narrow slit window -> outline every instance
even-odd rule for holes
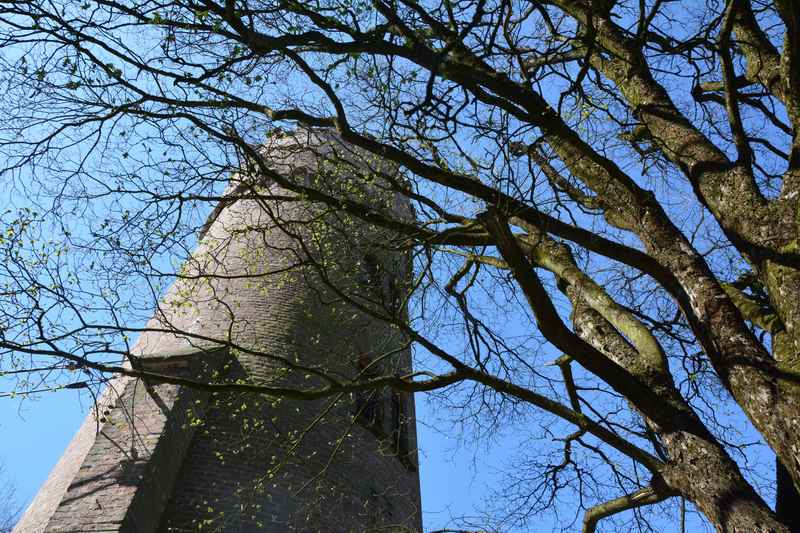
[[[394,391],[391,395],[392,433],[393,449],[397,456],[405,467],[415,472],[416,468],[411,458],[411,445],[409,431],[409,416],[407,402],[407,398],[402,394]]]
[[[374,254],[369,253],[364,255],[362,262],[362,272],[361,283],[370,290],[374,291],[378,291],[382,288],[381,271],[378,259]]]
[[[366,428],[373,432],[379,432],[383,425],[383,413],[381,396],[377,391],[372,390],[368,391],[361,391],[354,393],[354,417],[357,422]]]
[[[354,392],[352,396],[353,402],[353,413],[354,420],[380,438],[382,438],[384,434],[385,415],[384,396],[381,390],[365,390]],[[371,358],[367,355],[363,355],[357,360],[357,365],[362,377],[368,379],[376,376],[375,368],[370,368]]]

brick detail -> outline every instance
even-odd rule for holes
[[[56,533],[99,531],[155,531],[195,428],[191,422],[203,416],[209,393],[195,389],[168,384],[147,383],[140,379],[120,378],[110,384],[113,393],[87,420],[73,443],[84,446],[84,454],[73,454],[71,467],[72,477],[62,494],[59,502],[46,524],[24,516],[15,530],[21,533],[37,531]],[[159,372],[203,381],[208,381],[212,372],[222,366],[224,351],[186,354],[159,357]],[[73,469],[80,460],[78,470]],[[162,364],[170,359],[172,364]],[[32,509],[38,506],[35,500]]]
[[[342,395],[309,402],[230,392],[207,395],[166,384],[152,384],[153,396],[140,382],[120,381],[123,390],[88,452],[69,461],[82,463],[45,531],[229,532],[282,531],[314,532],[421,531],[420,504],[413,398],[408,398],[408,451],[399,458],[389,431],[373,432],[353,418],[354,397]],[[401,280],[408,277],[408,258],[391,248],[392,236],[345,215],[305,202],[242,199],[221,204],[210,218],[200,244],[169,291],[133,350],[145,364],[165,364],[163,354],[181,352],[205,365],[207,352],[225,347],[230,357],[213,379],[302,388],[324,386],[318,370],[345,379],[363,376],[363,361],[372,362],[380,373],[406,373],[412,365],[407,340],[394,328],[365,311],[394,313],[390,287],[365,287],[361,262],[367,252],[378,259],[382,270]],[[327,132],[301,131],[270,143],[264,151],[287,174],[311,183],[324,155],[339,151],[358,168],[327,168],[323,181],[314,183],[337,194],[352,194],[406,217],[411,213],[407,200],[352,176],[374,165]],[[257,187],[262,194],[286,197],[293,193],[264,182]],[[360,309],[347,303],[324,282],[328,279],[364,307]],[[231,190],[237,190],[237,182],[246,178],[233,176]],[[18,528],[17,533],[39,531]],[[389,401],[391,393],[379,392]]]

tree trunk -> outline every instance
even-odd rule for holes
[[[660,474],[664,483],[673,491],[681,494],[694,503],[719,532],[764,533],[791,533],[791,528],[781,521],[743,476],[739,468],[676,389],[669,375],[664,373],[642,373],[638,377],[644,381],[652,392],[663,399],[665,410],[669,406],[672,417],[649,417],[641,413],[649,427],[660,437],[668,459]],[[602,352],[631,368],[636,356],[635,348],[616,331],[604,318],[585,304],[579,291],[571,286],[564,290],[573,303],[572,320],[578,334]]]
[[[682,432],[678,434],[664,435],[664,443],[671,459],[668,466],[664,471],[664,480],[672,488],[680,492],[693,502],[720,533],[794,533],[792,527],[776,515],[743,477],[738,467],[721,447],[688,432]]]
[[[800,533],[800,495],[795,487],[790,474],[777,457],[776,459],[776,500],[775,511],[779,520],[787,525],[789,529],[792,533]]]

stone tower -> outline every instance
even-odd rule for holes
[[[209,217],[198,245],[133,348],[135,367],[197,383],[225,383],[225,389],[122,377],[112,381],[15,529],[15,533],[100,531],[151,532],[225,531],[230,532],[421,532],[420,504],[413,397],[387,389],[343,392],[307,399],[290,394],[409,372],[411,362],[407,338],[383,316],[403,320],[410,261],[395,236],[324,204],[308,202],[270,180],[243,175],[233,175],[226,197]],[[394,170],[346,144],[328,130],[301,130],[272,136],[263,149],[264,160],[278,175],[315,191],[364,201],[395,216],[412,217],[409,203],[374,176]],[[284,391],[280,394],[253,393],[253,387]]]

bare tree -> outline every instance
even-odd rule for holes
[[[408,291],[409,314],[391,305],[369,306],[331,277],[328,289],[401,330],[417,346],[416,374],[342,377],[290,391],[251,386],[249,392],[311,399],[387,386],[404,391],[433,391],[477,432],[516,426],[538,443],[535,452],[521,450],[508,487],[502,487],[490,518],[500,524],[526,524],[542,511],[570,508],[565,527],[584,513],[584,531],[619,513],[646,530],[650,509],[670,510],[668,499],[688,500],[720,531],[796,531],[791,504],[800,483],[800,254],[798,240],[800,201],[800,13],[794,2],[750,0],[707,2],[536,0],[319,0],[310,2],[238,0],[46,2],[0,3],[4,123],[0,126],[5,180],[20,208],[3,218],[2,363],[21,377],[19,393],[62,386],[89,387],[116,373],[146,376],[145,369],[123,366],[137,322],[146,318],[196,240],[194,236],[234,170],[254,178],[232,194],[271,202],[262,179],[279,184],[291,197],[392,232],[395,247],[415,250],[415,277]],[[397,165],[397,173],[374,168],[387,189],[411,199],[417,219],[397,217],[368,198],[325,187],[342,171],[322,170],[315,181],[291,179],[262,152],[265,138],[293,125],[331,129],[351,146]],[[759,485],[748,428],[778,457],[778,510],[768,505],[770,482]],[[309,266],[324,274],[324,262]]]

